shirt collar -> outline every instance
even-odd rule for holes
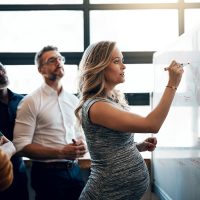
[[[47,84],[45,83],[43,83],[42,88],[43,91],[48,95],[49,95],[56,96],[54,95],[58,96],[57,91],[55,90]],[[63,93],[63,86],[60,94],[61,96]]]

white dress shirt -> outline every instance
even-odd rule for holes
[[[69,143],[72,143],[72,138],[76,139],[80,137],[83,137],[83,133],[80,128],[77,124],[77,120],[74,111],[78,103],[78,98],[75,96],[66,92],[62,89],[61,93],[58,95],[56,91],[45,83],[42,86],[32,93],[26,96],[20,103],[18,107],[16,121],[14,131],[14,138],[13,142],[16,148],[17,152],[23,149],[27,145],[32,143],[36,143],[48,147],[58,148]]]

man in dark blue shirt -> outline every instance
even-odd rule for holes
[[[9,81],[6,71],[5,67],[0,63],[0,130],[11,142],[13,139],[13,132],[15,121],[17,107],[23,96],[15,93],[8,89]],[[13,169],[14,177],[12,185],[6,190],[2,192],[0,192],[0,199],[3,200],[9,200],[17,198],[17,199],[24,200],[28,200],[29,198],[27,180],[27,176],[24,162],[21,157],[14,155],[11,159],[13,165]]]

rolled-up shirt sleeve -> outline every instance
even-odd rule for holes
[[[36,111],[33,100],[30,97],[28,98],[25,97],[20,103],[17,109],[17,115],[15,121],[14,133],[13,138],[13,142],[15,146],[17,152],[21,150],[27,145],[32,143],[32,141],[36,124]]]

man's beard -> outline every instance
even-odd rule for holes
[[[55,74],[50,74],[48,77],[49,80],[54,81],[57,79],[57,75]]]
[[[57,73],[56,71],[48,75],[48,79],[52,81],[54,81],[58,79],[61,79],[62,78],[64,74],[60,73]]]
[[[6,78],[0,78],[0,89],[2,89],[8,86],[9,84],[9,80]]]

